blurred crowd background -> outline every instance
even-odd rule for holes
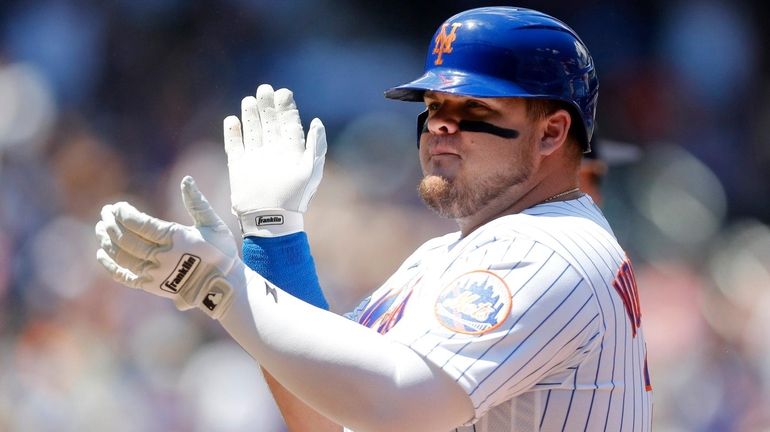
[[[421,106],[384,100],[382,90],[420,75],[425,51],[435,28],[451,14],[490,2],[406,0],[368,2],[349,0],[262,1],[258,0],[6,0],[0,3],[0,431],[279,431],[284,428],[253,361],[211,321],[198,312],[178,313],[171,303],[114,284],[96,264],[93,228],[103,204],[126,199],[151,214],[189,224],[178,193],[182,175],[193,174],[220,214],[239,232],[229,209],[229,188],[221,135],[222,118],[240,112],[240,100],[262,83],[293,89],[306,128],[313,116],[321,118],[328,129],[329,151],[324,180],[305,220],[321,280],[334,311],[344,312],[383,281],[418,244],[456,228],[425,210],[414,192],[419,177],[413,124]],[[655,399],[654,431],[770,431],[770,73],[767,2],[715,0],[626,1],[622,0],[519,1],[516,5],[538,9],[560,17],[578,31],[593,54],[601,81],[598,128],[600,139],[633,143],[642,157],[623,165],[611,165],[603,186],[605,211],[634,264],[639,281]]]

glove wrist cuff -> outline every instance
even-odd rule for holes
[[[238,219],[243,237],[251,236],[260,237],[273,237],[282,236],[304,231],[304,219],[302,213],[278,208],[273,209],[263,209],[245,212],[238,214]]]
[[[236,259],[229,269],[225,270],[208,263],[201,263],[197,266],[189,269],[193,276],[179,291],[177,296],[174,300],[175,305],[179,310],[184,311],[197,307],[212,319],[218,320],[227,312],[234,300],[236,289],[243,277],[243,271],[245,267],[241,261]]]

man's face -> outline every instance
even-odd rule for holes
[[[420,161],[424,176],[417,189],[426,205],[442,216],[455,219],[470,216],[499,198],[506,196],[514,197],[523,192],[523,186],[531,177],[536,165],[536,136],[532,122],[527,115],[525,101],[517,98],[478,98],[450,95],[445,93],[427,92],[424,97],[429,113],[427,124],[428,131],[420,136]],[[508,137],[500,137],[483,124],[509,130]],[[469,126],[475,123],[478,127],[481,121],[481,128]]]

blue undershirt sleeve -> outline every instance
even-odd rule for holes
[[[324,296],[319,283],[306,232],[299,232],[290,235],[275,237],[256,237],[250,236],[243,239],[242,253],[244,263],[266,279],[290,294],[308,303],[328,311],[329,306]]]

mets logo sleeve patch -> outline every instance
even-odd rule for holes
[[[505,281],[495,274],[486,270],[477,270],[463,274],[455,279],[442,289],[437,298],[435,305],[435,316],[439,323],[451,331],[461,333],[478,335],[495,329],[501,325],[510,314],[511,306],[511,293]]]

